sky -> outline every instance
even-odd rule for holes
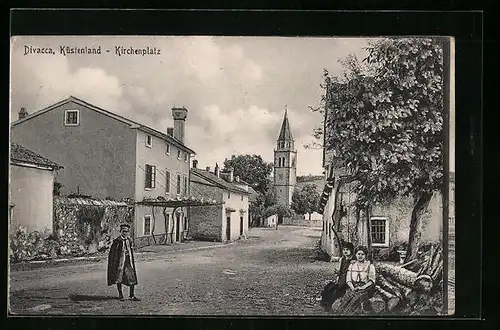
[[[339,75],[343,70],[338,60],[352,53],[363,59],[368,39],[361,38],[259,37],[172,37],[103,36],[95,37],[16,37],[12,39],[11,64],[11,121],[16,120],[19,109],[23,106],[31,113],[64,99],[71,95],[93,104],[164,132],[173,125],[171,107],[185,106],[188,110],[186,125],[186,145],[195,151],[200,168],[220,164],[232,155],[249,154],[260,154],[265,161],[271,162],[286,104],[297,151],[297,175],[322,174],[322,150],[303,147],[313,141],[312,130],[321,125],[322,116],[309,110],[309,106],[318,107],[324,90],[320,86],[324,69]],[[116,56],[115,46],[142,48],[147,47],[161,49],[160,55],[132,55]],[[94,47],[101,46],[102,55],[60,54],[60,46]],[[54,54],[25,54],[25,48],[30,47],[52,47]]]

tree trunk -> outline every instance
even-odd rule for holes
[[[341,215],[340,206],[339,196],[340,194],[340,190],[345,184],[353,182],[358,179],[354,177],[343,177],[338,180],[337,186],[335,191],[335,195],[334,208],[332,215],[332,230],[334,233],[338,243],[339,247],[339,256],[342,257],[342,243],[339,234],[334,228],[340,228]]]
[[[155,219],[154,204],[152,207],[152,215],[153,223],[151,225],[151,236],[153,240],[155,245],[157,244],[156,239],[154,233],[156,221]]]
[[[311,219],[311,213],[307,214],[309,215],[309,222]]]
[[[428,275],[418,275],[418,274],[403,268],[387,264],[377,264],[376,269],[384,276],[389,277],[397,282],[420,292],[428,292],[432,289],[433,283],[432,278]]]
[[[168,240],[168,234],[169,222],[167,220],[166,211],[166,207],[164,207],[163,212],[164,217],[165,233],[165,239],[163,243],[165,245],[167,244]]]
[[[409,262],[411,260],[416,258],[420,241],[421,234],[420,231],[420,225],[421,217],[426,210],[432,197],[432,192],[423,192],[419,197],[416,202],[412,212],[409,233],[408,246],[406,255],[405,262]]]
[[[367,239],[368,257],[370,261],[372,257],[372,244],[371,225],[371,218],[370,216],[371,212],[371,208],[368,206],[366,209],[366,214],[367,234]]]
[[[390,293],[395,296],[402,297],[401,293],[400,288],[390,283],[385,277],[380,274],[377,274],[377,276],[376,280],[378,284],[379,287]]]

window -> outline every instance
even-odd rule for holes
[[[170,155],[170,144],[168,144],[166,145],[166,149],[165,153],[168,155]]]
[[[228,199],[232,198],[231,197],[231,194],[229,190],[228,192]]]
[[[149,215],[145,215],[144,218],[144,235],[150,235],[151,233],[151,216]]]
[[[290,146],[290,142],[287,141],[286,144],[286,148],[289,148]]]
[[[371,230],[372,246],[385,247],[389,245],[389,232],[388,219],[383,217],[371,217]]]
[[[64,122],[66,126],[75,126],[79,125],[79,110],[66,110],[65,113],[65,120]]]
[[[155,188],[156,171],[156,167],[155,166],[146,164],[145,167],[145,175],[146,173],[145,180],[145,187],[146,189],[150,189]]]
[[[241,196],[241,201],[245,200],[244,199],[244,196],[242,194]]]
[[[181,152],[179,149],[177,152],[177,157],[180,161],[181,157]]]
[[[166,193],[170,193],[170,171],[167,169],[166,168],[165,175],[166,179],[165,186],[165,191]]]
[[[186,153],[184,153],[184,161],[187,162],[188,160],[188,154]]]
[[[177,194],[181,194],[181,175],[179,174],[177,174],[177,190],[176,188]]]
[[[150,135],[146,135],[146,146],[150,148],[152,147],[152,136]]]
[[[187,178],[188,177],[184,176],[184,192],[186,196],[188,193],[188,189]]]

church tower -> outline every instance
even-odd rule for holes
[[[297,152],[294,148],[294,141],[290,125],[287,114],[287,108],[285,105],[285,111],[283,120],[277,143],[277,147],[274,151],[274,187],[278,203],[281,203],[286,205],[290,205],[292,200],[292,196],[296,182],[296,160]]]

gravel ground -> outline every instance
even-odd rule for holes
[[[316,261],[314,248],[321,234],[322,229],[280,226],[279,230],[262,228],[251,229],[249,238],[235,243],[216,247],[209,247],[209,243],[193,242],[170,249],[166,247],[151,247],[138,256],[137,264],[139,284],[135,294],[143,300],[139,302],[128,301],[122,302],[117,300],[116,288],[106,286],[106,259],[98,261],[38,268],[24,271],[12,271],[10,275],[10,310],[12,314],[27,315],[250,315],[281,315],[285,316],[304,315],[332,315],[323,311],[317,300],[326,280],[331,279],[338,263]],[[454,307],[454,288],[450,287],[450,310]],[[454,258],[450,262],[450,277],[454,277]],[[123,294],[128,294],[126,286]]]
[[[223,247],[183,251],[171,251],[167,254],[157,253],[148,254],[137,261],[139,283],[135,294],[143,300],[139,302],[127,301],[121,302],[116,299],[116,288],[106,286],[106,261],[37,269],[26,271],[12,272],[10,276],[10,309],[13,314],[60,315],[155,315],[159,314],[168,315],[327,315],[316,300],[326,279],[330,278],[338,264],[314,261],[314,247],[321,234],[321,229],[280,226],[279,230],[259,228],[251,229],[249,238]]]

